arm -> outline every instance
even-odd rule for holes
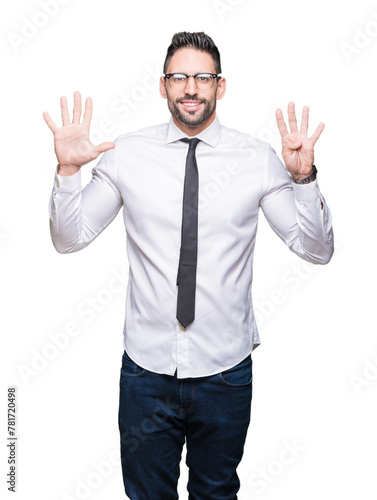
[[[77,251],[85,247],[99,235],[110,223],[116,216],[122,205],[122,197],[114,182],[116,165],[115,158],[115,149],[106,152],[93,170],[93,176],[91,181],[82,191],[81,186],[81,171],[69,176],[63,176],[56,174],[49,207],[50,217],[50,227],[51,235],[54,246],[59,253],[69,253]]]
[[[275,151],[270,148],[265,179],[266,186],[265,193],[261,200],[260,204],[270,225],[292,251],[304,259],[316,264],[327,264],[331,258],[334,248],[331,214],[322,195],[319,190],[317,179],[307,184],[297,184],[290,179],[299,180],[306,178],[312,173],[314,161],[314,147],[324,128],[324,123],[320,123],[311,137],[307,137],[309,113],[309,108],[305,106],[302,112],[302,118],[300,131],[298,130],[294,103],[290,102],[288,106],[288,116],[291,132],[288,132],[281,110],[276,109],[276,117],[279,130],[282,140],[282,154],[286,169],[276,155]]]
[[[334,248],[331,213],[319,189],[317,180],[307,184],[297,184],[293,183],[284,166],[277,156],[274,150],[270,146],[265,173],[266,185],[265,194],[260,201],[260,205],[267,220],[272,228],[291,250],[303,259],[316,264],[325,264],[330,261]]]
[[[54,186],[50,201],[50,225],[52,238],[55,248],[62,253],[74,252],[88,245],[113,219],[118,212],[122,204],[122,198],[116,186],[114,143],[108,142],[95,146],[89,141],[89,131],[92,114],[92,100],[87,97],[82,123],[80,123],[82,109],[80,92],[74,92],[73,121],[70,121],[66,97],[61,98],[61,112],[63,125],[60,129],[52,120],[47,112],[43,114],[45,121],[54,135],[54,142],[55,152],[59,163],[55,177]],[[92,180],[85,189],[81,192],[81,167],[96,158],[101,152],[106,152],[94,170]]]

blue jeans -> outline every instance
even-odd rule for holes
[[[252,392],[252,363],[251,354],[233,368],[211,376],[196,378],[179,379],[175,376],[159,374],[147,370],[134,363],[124,350],[120,380],[119,427],[120,432],[122,469],[125,491],[131,500],[178,500],[177,486],[182,449],[186,439],[186,463],[189,469],[188,491],[190,500],[236,500],[240,484],[236,469],[242,457],[249,422]]]

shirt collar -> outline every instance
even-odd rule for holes
[[[221,125],[216,114],[214,122],[201,132],[195,136],[196,137],[207,144],[215,148],[220,137],[221,133]],[[166,139],[166,144],[174,142],[186,137],[190,139],[194,137],[189,136],[188,136],[177,127],[174,122],[172,116],[168,124]]]

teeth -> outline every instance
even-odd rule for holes
[[[185,106],[189,106],[193,107],[198,105],[200,103],[190,103],[187,102],[183,103]]]

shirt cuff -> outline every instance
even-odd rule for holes
[[[296,200],[301,202],[305,202],[314,201],[320,198],[320,193],[317,179],[307,184],[299,184],[292,182],[292,184]]]
[[[56,192],[66,193],[70,193],[81,189],[81,169],[76,173],[69,176],[62,176],[56,173],[55,175],[54,188]]]

